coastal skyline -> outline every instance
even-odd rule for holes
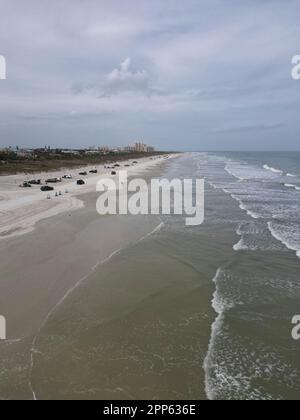
[[[300,127],[298,112],[300,104],[300,81],[292,78],[292,58],[299,53],[299,26],[297,20],[300,9],[299,2],[291,1],[282,8],[282,1],[265,2],[253,1],[238,2],[233,0],[188,1],[183,4],[172,2],[145,1],[105,2],[92,0],[87,3],[67,0],[55,7],[55,2],[43,4],[35,0],[22,3],[4,0],[1,7],[0,54],[6,61],[6,80],[0,80],[0,147],[17,146],[28,148],[42,147],[46,144],[63,148],[85,148],[95,144],[106,144],[110,147],[126,145],[136,138],[141,138],[159,150],[299,150],[298,132]]]

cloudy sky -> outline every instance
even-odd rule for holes
[[[300,80],[296,81],[291,78],[292,57],[300,52],[300,0],[186,0],[181,2],[174,0],[56,0],[49,1],[31,0],[0,0],[0,54],[5,56],[7,64],[7,80],[0,80],[0,146],[15,145],[33,147],[47,145],[62,147],[87,147],[97,145],[124,145],[139,139],[165,150],[300,150]]]

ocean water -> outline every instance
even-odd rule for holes
[[[142,240],[114,255],[69,295],[49,318],[36,339],[32,358],[31,385],[36,398],[182,399],[300,399],[300,342],[291,339],[292,317],[300,311],[300,153],[197,153],[187,154],[170,164],[164,175],[170,178],[205,178],[205,222],[202,226],[186,227],[182,216],[162,216],[158,227]]]

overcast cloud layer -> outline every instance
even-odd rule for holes
[[[291,57],[300,53],[300,0],[187,0],[180,2],[173,0],[53,0],[48,2],[37,0],[0,0],[0,52],[7,60],[7,80],[0,80],[0,146],[15,145],[33,147],[49,144],[54,147],[87,147],[97,145],[124,145],[140,138],[160,149],[185,150],[299,150],[300,112],[300,82],[291,78]]]

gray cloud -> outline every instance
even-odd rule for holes
[[[140,92],[148,95],[152,93],[149,85],[150,79],[146,70],[133,70],[131,67],[131,58],[129,56],[120,63],[119,67],[115,68],[111,71],[103,78],[98,82],[86,84],[88,85],[79,83],[72,86],[73,93],[78,94],[86,93],[93,96],[104,97],[109,97],[124,92]]]
[[[283,0],[275,0],[271,2],[226,0],[189,0],[185,2],[136,0],[112,1],[89,0],[88,4],[77,0],[56,0],[46,3],[35,0],[20,2],[16,0],[1,0],[0,52],[7,60],[7,80],[0,82],[0,145],[15,145],[36,146],[42,144],[80,147],[98,143],[125,144],[135,138],[143,138],[148,142],[165,149],[240,149],[259,148],[282,149],[282,137],[286,149],[298,149],[300,94],[300,82],[291,79],[291,57],[299,52],[299,1],[291,0],[283,5]]]
[[[260,132],[267,131],[271,130],[282,129],[286,127],[286,124],[278,123],[279,124],[262,125],[242,126],[231,127],[220,129],[215,130],[216,133],[221,133],[225,134],[225,133],[246,132]]]
[[[137,90],[146,91],[144,90],[148,89],[149,77],[146,70],[141,70],[133,71],[131,68],[131,60],[129,56],[121,63],[119,68],[116,68],[109,73],[108,77],[108,81],[109,89],[113,92]]]

